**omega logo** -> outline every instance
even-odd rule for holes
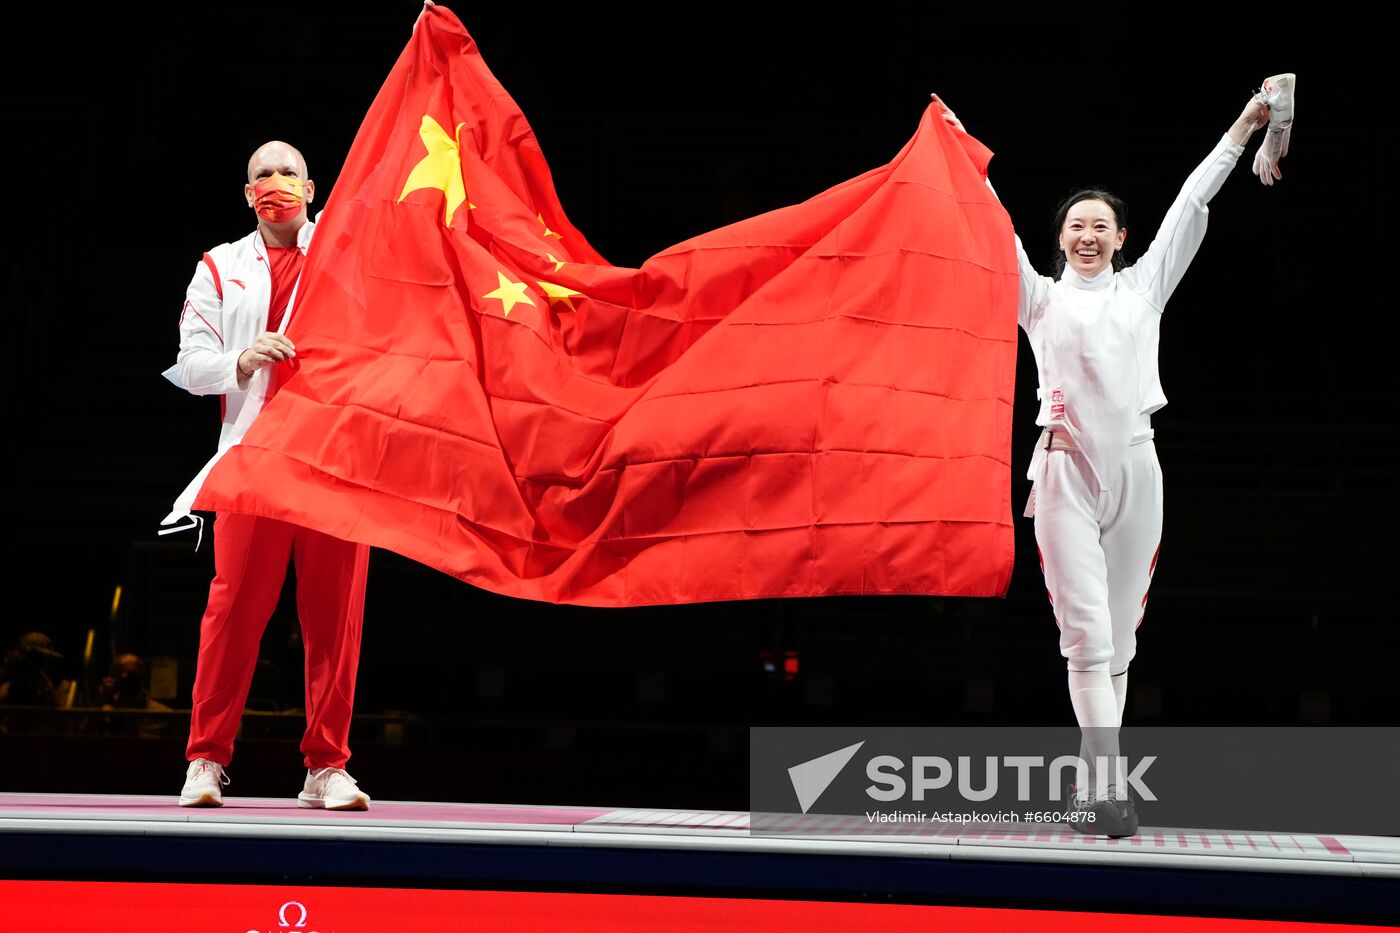
[[[246,933],[290,933],[304,931],[308,933],[317,933],[317,930],[306,930],[309,912],[305,905],[297,901],[293,900],[283,904],[278,911],[278,926],[276,931],[268,930],[249,929]]]
[[[281,906],[279,913],[279,925],[284,928],[290,926],[287,920],[288,907],[296,907],[299,911],[299,918],[295,925],[296,929],[305,927],[308,913],[304,905],[295,901],[290,901]]]

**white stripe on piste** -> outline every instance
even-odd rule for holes
[[[626,815],[621,815],[610,821],[616,824],[634,824],[653,820],[661,815],[661,811],[653,810],[633,810],[621,812]]]

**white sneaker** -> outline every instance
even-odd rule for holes
[[[186,779],[179,800],[179,805],[183,807],[218,807],[223,805],[221,786],[229,784],[230,780],[224,772],[224,767],[209,759],[200,758],[193,761],[188,766]]]
[[[369,796],[359,789],[355,780],[342,768],[325,767],[313,772],[308,770],[303,791],[298,795],[299,806],[305,808],[323,808],[331,810],[368,810],[370,801]]]

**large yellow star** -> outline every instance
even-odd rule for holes
[[[483,299],[496,299],[502,301],[505,316],[509,315],[514,305],[522,302],[534,307],[534,303],[527,293],[527,286],[523,283],[514,282],[498,270],[498,288],[484,295]]]
[[[582,293],[557,284],[543,281],[538,281],[540,288],[544,291],[549,303],[563,302],[571,311],[577,311],[570,298]]]
[[[467,198],[461,170],[460,148],[457,137],[463,124],[458,124],[452,137],[430,116],[424,114],[418,135],[428,152],[411,171],[398,201],[402,202],[412,191],[423,189],[441,189],[445,196],[444,226],[450,226],[455,211]]]
[[[546,228],[543,236],[547,237],[552,236],[559,239],[562,239],[562,234],[556,232],[549,229],[547,224],[542,217],[542,213],[537,213],[537,220]]]

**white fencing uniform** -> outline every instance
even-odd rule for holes
[[[1020,273],[1019,323],[1028,335],[1038,366],[1041,404],[1037,423],[1045,428],[1027,476],[1035,483],[1028,514],[1033,514],[1046,583],[1061,633],[1060,646],[1071,670],[1103,670],[1120,675],[1132,660],[1162,530],[1162,482],[1151,434],[1150,415],[1166,403],[1158,375],[1160,315],[1204,237],[1210,201],[1244,150],[1225,136],[1187,180],[1147,251],[1135,265],[1118,273],[1110,267],[1088,280],[1068,267],[1058,281],[1036,274],[1017,238]]]

